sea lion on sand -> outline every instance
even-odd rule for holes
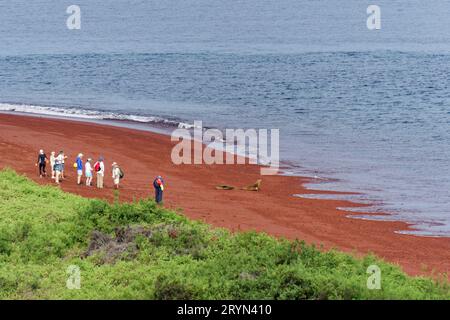
[[[260,190],[262,180],[260,179],[259,179],[252,185],[250,185],[242,188],[242,190],[253,191],[259,191],[259,188]]]
[[[216,189],[221,190],[231,190],[235,189],[235,187],[226,185],[220,185],[216,186]]]
[[[241,188],[241,190],[252,191],[259,191],[259,188],[260,190],[262,180],[260,179],[258,179],[254,184]],[[218,190],[234,190],[235,188],[234,186],[224,185],[219,185],[215,187]]]

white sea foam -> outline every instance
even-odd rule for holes
[[[186,124],[180,123],[176,121],[154,116],[145,116],[105,111],[91,110],[82,108],[70,107],[43,106],[27,104],[0,103],[0,112],[13,112],[29,114],[35,114],[39,115],[81,119],[100,120],[130,121],[132,122],[162,124],[176,126],[184,125],[189,126]]]
[[[189,123],[166,119],[154,116],[146,116],[129,114],[106,111],[94,110],[78,107],[69,107],[47,106],[28,104],[6,103],[0,103],[0,112],[28,114],[77,119],[94,120],[127,121],[148,124],[172,126],[189,130],[199,128],[193,124]],[[237,144],[235,149],[232,153],[253,159],[258,159],[260,164],[264,165],[271,161],[261,156],[258,157],[258,150],[248,149],[246,145]],[[226,141],[222,139],[221,143],[215,143],[208,145],[217,150],[225,151],[226,145]]]

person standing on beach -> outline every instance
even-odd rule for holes
[[[97,174],[97,188],[102,189],[104,185],[104,175],[105,171],[104,158],[102,157],[101,156],[94,166],[94,168]]]
[[[63,168],[64,155],[64,151],[60,151],[58,155],[55,159],[55,183],[59,185]]]
[[[83,173],[83,160],[82,162],[83,155],[84,154],[80,153],[77,158],[76,160],[77,178],[77,184],[80,185],[81,185],[81,181]]]
[[[46,172],[46,164],[48,160],[46,155],[42,149],[39,152],[38,159],[36,165],[37,166],[39,167],[39,174],[40,178],[47,175]]]
[[[156,203],[160,204],[162,201],[163,197],[164,185],[164,181],[162,177],[161,176],[157,176],[154,181],[153,184],[155,191],[155,199]]]
[[[85,164],[85,170],[86,182],[86,186],[92,186],[92,168],[91,163],[92,159],[88,158],[86,163]]]
[[[52,151],[51,153],[50,160],[51,172],[52,174],[51,179],[55,180],[55,159],[56,159],[55,155],[55,151]]]
[[[61,164],[60,168],[61,166],[60,176],[60,180],[64,180],[65,178],[65,160],[67,159],[67,155],[66,157],[63,151],[60,152],[61,157],[62,161],[61,159]]]
[[[122,171],[116,162],[115,161],[112,165],[112,177],[115,189],[119,189],[120,180],[123,176]]]

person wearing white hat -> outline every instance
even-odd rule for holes
[[[51,172],[52,174],[51,179],[55,180],[55,162],[56,158],[55,153],[56,155],[55,151],[52,151],[51,153],[50,160]]]
[[[104,186],[104,175],[105,171],[104,158],[101,156],[98,161],[94,164],[94,169],[97,174],[97,188],[102,189]]]
[[[93,170],[91,163],[92,159],[90,158],[88,158],[86,163],[85,164],[85,170],[86,182],[86,186],[92,186],[92,182],[93,176],[92,174]]]
[[[122,176],[122,172],[120,168],[116,162],[113,162],[112,167],[112,177],[115,189],[119,189],[120,180]]]
[[[68,157],[66,156],[65,156],[63,151],[61,150],[58,155],[55,159],[55,183],[59,185],[60,184],[60,180],[63,179],[62,172],[63,174],[64,166],[64,160]]]
[[[83,154],[81,153],[79,153],[77,158],[76,161],[75,165],[77,170],[77,184],[80,185],[81,185],[81,181],[83,173],[83,160],[82,162]]]

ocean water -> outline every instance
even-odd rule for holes
[[[204,126],[223,128],[280,128],[281,156],[289,174],[314,176],[310,188],[357,192],[361,194],[343,197],[374,205],[361,210],[361,218],[366,218],[364,212],[388,212],[392,215],[370,218],[409,221],[418,229],[415,234],[433,236],[450,236],[450,176],[449,172],[450,118],[450,2],[439,0],[402,2],[349,0],[345,1],[250,0],[232,1],[197,0],[187,1],[95,1],[80,0],[75,3],[81,7],[81,30],[67,30],[65,9],[72,3],[57,1],[31,1],[0,2],[0,111],[27,112],[87,119],[129,120],[150,128],[162,124],[169,127],[202,119]],[[366,26],[368,4],[377,4],[381,7],[382,30],[370,31]]]

